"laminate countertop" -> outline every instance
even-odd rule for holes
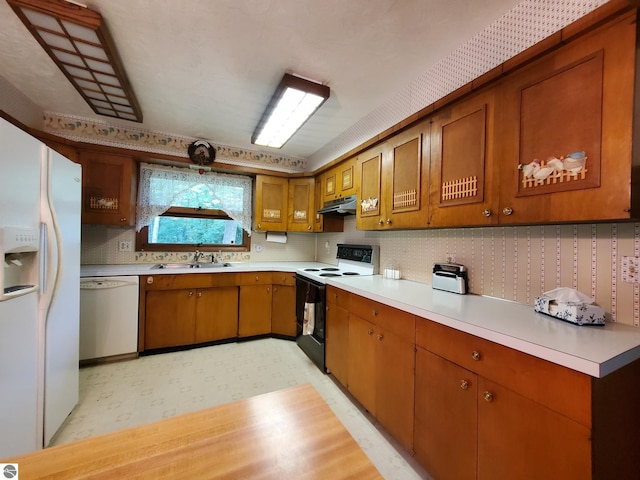
[[[471,294],[463,295],[432,289],[430,285],[411,281],[387,279],[379,275],[356,277],[336,277],[327,279],[327,284],[456,329],[532,355],[595,377],[602,377],[640,358],[640,328],[608,322],[603,326],[578,326],[534,311],[533,306],[519,303]]]
[[[18,463],[20,479],[58,478],[67,480],[129,478],[156,480],[160,479],[235,478],[266,479],[379,479],[383,478],[365,454],[314,388],[308,384],[289,388],[131,428],[93,437],[4,460],[3,463]]]

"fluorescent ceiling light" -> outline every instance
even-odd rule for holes
[[[100,14],[76,2],[60,0],[6,0],[31,33],[95,112],[102,115],[138,122],[142,122],[142,112],[134,94],[112,40]]]
[[[306,121],[330,96],[330,90],[328,86],[314,82],[286,73],[271,99],[256,128],[251,139],[252,144],[277,148],[281,148],[289,139]]]

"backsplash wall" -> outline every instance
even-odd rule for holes
[[[532,305],[536,295],[560,286],[574,288],[592,297],[607,313],[607,320],[636,326],[640,326],[640,284],[622,282],[623,257],[640,257],[640,223],[608,224],[544,225],[393,231],[383,232],[355,230],[355,217],[346,217],[344,234],[317,234],[317,261],[336,264],[336,243],[376,244],[380,246],[380,271],[388,262],[395,262],[400,268],[401,278],[431,284],[433,262],[446,261],[449,255],[469,269],[469,292]]]
[[[380,270],[389,262],[396,262],[404,279],[430,284],[433,262],[446,261],[448,254],[469,268],[469,290],[474,293],[532,305],[536,295],[560,286],[574,288],[592,297],[607,313],[607,320],[640,327],[640,284],[623,282],[624,257],[640,257],[640,223],[518,226],[394,231],[380,232],[355,230],[355,217],[345,217],[345,232],[320,234],[288,233],[286,243],[267,243],[265,233],[253,233],[251,252],[226,257],[227,261],[317,261],[336,264],[336,243],[360,243],[380,245]],[[129,241],[135,246],[135,229],[129,228],[83,225],[81,263],[89,264],[157,263],[157,254],[149,252],[118,252],[119,241]],[[193,253],[172,254],[178,260]]]

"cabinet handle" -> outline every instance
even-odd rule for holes
[[[198,297],[202,297],[202,292],[198,292],[197,295]]]
[[[504,215],[508,216],[512,215],[513,211],[513,209],[509,207],[505,207],[502,212],[503,212]]]
[[[307,231],[308,229],[310,231],[312,228],[311,224],[310,226],[309,224],[307,227]]]
[[[261,230],[261,224],[257,224],[257,229],[260,230]]]
[[[384,223],[383,219],[380,219],[378,223],[380,224],[378,225],[383,225]]]
[[[259,281],[259,276],[256,276],[255,279],[257,281]]]
[[[266,290],[268,294],[269,293],[270,293],[271,290],[268,286]]]
[[[127,221],[126,217],[122,218],[121,217],[120,222],[121,222],[123,223]]]
[[[463,379],[463,380],[460,381],[460,388],[463,390],[467,390],[469,387],[469,383],[468,381]]]
[[[190,291],[188,295],[190,297],[194,296],[193,295],[193,291]]]
[[[387,218],[386,223],[387,225],[391,225],[392,221],[390,218]]]
[[[382,334],[378,334],[377,337],[377,338],[380,342],[383,338],[383,335]]]
[[[473,351],[471,355],[473,359],[473,360],[477,361],[481,360],[481,354],[479,352],[475,351]]]
[[[490,217],[492,215],[492,211],[490,209],[487,209],[483,210],[482,214],[486,217]]]
[[[367,333],[368,335],[372,335],[373,334],[373,330],[369,329],[368,329]]]
[[[377,316],[378,315],[378,311],[374,309],[372,312],[373,317],[374,316]]]
[[[154,278],[152,276],[148,276],[146,282],[149,286],[150,285],[154,283]]]
[[[273,287],[273,293],[277,292],[277,287]]]
[[[492,393],[488,391],[485,391],[483,394],[483,396],[484,400],[488,402],[492,402],[494,397]]]

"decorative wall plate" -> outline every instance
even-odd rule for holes
[[[205,165],[209,165],[213,163],[216,156],[216,152],[215,148],[211,146],[208,142],[202,140],[198,140],[191,143],[188,147],[188,153],[189,157],[194,164],[202,166]]]

